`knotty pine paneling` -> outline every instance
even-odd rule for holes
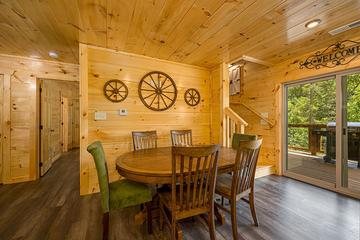
[[[222,139],[222,129],[221,122],[222,118],[221,113],[221,105],[220,107],[221,102],[220,100],[222,95],[221,94],[222,89],[221,84],[222,86],[220,79],[220,68],[218,67],[216,68],[211,70],[211,123],[212,127],[211,132],[211,142],[214,143],[221,143]]]
[[[193,140],[195,144],[211,143],[211,109],[211,92],[210,71],[204,68],[161,60],[99,48],[90,47],[87,50],[88,60],[88,143],[99,140],[104,144],[111,181],[120,178],[115,169],[115,160],[122,153],[133,150],[131,132],[137,130],[156,130],[158,134],[158,147],[171,146],[170,129],[193,129]],[[176,84],[178,92],[176,103],[168,110],[161,112],[152,111],[144,106],[138,95],[138,85],[142,77],[147,73],[155,70],[164,72],[172,77]],[[98,191],[98,181],[95,166],[92,159],[88,155],[81,158],[82,164],[81,176],[82,194]],[[109,79],[119,79],[127,85],[129,93],[126,99],[119,103],[112,103],[103,96],[103,86]],[[189,88],[197,88],[201,95],[201,102],[195,107],[188,106],[184,100],[184,92]],[[107,121],[94,121],[94,111],[102,111],[107,113]],[[122,108],[128,109],[128,116],[119,116],[117,111]]]
[[[263,67],[251,65],[246,65],[245,79],[242,84],[244,94],[241,96],[234,96],[230,98],[231,107],[250,124],[245,130],[246,133],[250,133],[263,135],[264,139],[260,157],[260,163],[269,164],[276,166],[277,173],[281,173],[281,143],[282,139],[281,135],[282,107],[282,84],[289,82],[310,78],[315,78],[319,76],[356,68],[360,68],[360,57],[346,65],[340,66],[333,68],[322,68],[317,70],[299,69],[299,61],[306,59],[312,52],[297,57],[270,67]],[[272,129],[267,125],[260,125],[260,118],[253,113],[237,103],[241,102],[247,105],[259,112],[268,112],[270,121],[276,124]],[[357,41],[360,39],[352,39]]]
[[[63,80],[74,81],[78,81],[78,65],[47,61],[7,55],[0,55],[0,74],[4,74],[3,112],[2,122],[3,130],[2,143],[3,141],[3,172],[0,182],[5,183],[13,183],[38,179],[38,119],[36,115],[37,105],[37,79],[41,78]]]

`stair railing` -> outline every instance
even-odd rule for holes
[[[224,110],[223,131],[223,146],[227,147],[231,147],[233,134],[235,133],[239,133],[244,134],[245,132],[245,127],[248,126],[248,123],[229,107],[226,107]]]

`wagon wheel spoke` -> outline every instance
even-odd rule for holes
[[[165,83],[168,79],[167,76],[164,81],[162,83],[160,88],[163,90],[163,87]]]
[[[148,83],[149,82],[144,81],[144,83],[145,83],[154,89],[157,89],[155,87]]]
[[[164,90],[174,85],[171,84],[163,88],[161,89]]]
[[[157,96],[156,94],[155,96],[151,102],[149,106],[151,107],[153,103]]]
[[[158,83],[157,87],[160,88],[161,88],[160,85],[160,74],[158,72],[158,77],[157,81]]]
[[[109,97],[111,98],[115,93],[113,92]]]
[[[152,76],[151,74],[150,76],[151,80],[154,84],[155,85],[155,89],[159,88],[158,87],[158,85],[156,85],[155,81]]]
[[[166,108],[167,106],[167,105],[163,97],[163,95],[160,95],[163,102],[164,102],[165,106]],[[165,95],[164,94],[164,96],[165,96]]]
[[[157,95],[158,99],[158,103],[157,101],[158,105],[158,109],[160,109],[160,97],[159,96],[161,95]]]
[[[114,90],[116,89],[110,84],[112,83],[108,84],[108,86],[112,88]]]
[[[154,90],[150,89],[141,89],[141,91],[147,91],[154,92]]]
[[[143,98],[146,99],[156,94],[155,92],[151,94]]]
[[[162,95],[171,101],[172,101],[174,100],[170,98],[166,95]]]

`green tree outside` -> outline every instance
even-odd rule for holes
[[[288,124],[325,124],[336,121],[336,83],[335,79],[331,79],[327,80],[312,83],[308,83],[288,88]],[[347,77],[347,120],[350,122],[360,122],[360,74],[354,74]],[[308,148],[308,128],[292,127],[288,127],[288,142],[289,146],[295,146],[297,147]]]

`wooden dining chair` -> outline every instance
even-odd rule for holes
[[[257,139],[257,135],[242,134],[240,133],[234,133],[232,139],[232,147],[233,149],[237,149],[242,141],[248,141],[255,140]]]
[[[160,229],[163,229],[163,220],[171,228],[171,239],[175,240],[177,235],[179,240],[182,239],[182,233],[180,225],[177,222],[182,219],[204,214],[208,213],[208,222],[211,240],[215,239],[214,204],[213,200],[215,187],[215,181],[217,173],[217,167],[220,145],[209,145],[205,146],[172,147],[172,182],[171,191],[167,191],[159,192],[160,213]]]
[[[109,225],[109,211],[119,209],[142,204],[145,204],[147,212],[148,226],[148,231],[151,235],[152,231],[151,203],[156,191],[148,185],[139,183],[124,179],[109,183],[108,170],[105,158],[105,154],[101,142],[97,141],[88,146],[87,150],[93,157],[96,167],[99,182],[101,197],[101,203],[103,214],[103,238],[104,240],[108,239]]]
[[[157,148],[157,132],[155,131],[133,131],[132,134],[134,150],[139,150],[146,149]]]
[[[171,134],[172,146],[191,146],[192,144],[192,130],[171,130],[170,133]]]
[[[223,202],[221,205],[215,202],[215,206],[231,214],[233,239],[238,239],[236,213],[236,204],[240,199],[246,202],[250,205],[251,212],[253,220],[257,227],[258,223],[255,210],[254,199],[254,183],[256,168],[260,149],[262,142],[262,138],[257,140],[249,141],[242,141],[237,151],[233,173],[234,174],[222,174],[217,177],[216,184],[215,193],[229,200],[230,204],[230,210],[224,207]],[[248,195],[249,199],[244,198]]]

